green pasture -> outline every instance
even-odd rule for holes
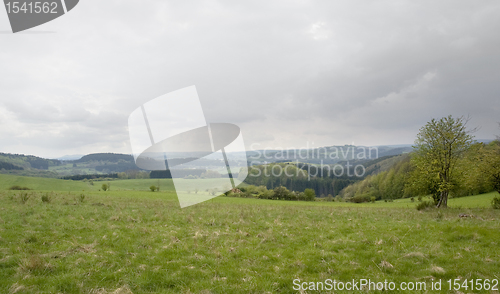
[[[433,281],[453,279],[498,279],[500,275],[500,211],[488,207],[494,193],[449,200],[451,208],[442,210],[433,209],[418,211],[414,208],[418,201],[406,199],[389,202],[364,203],[277,201],[227,197],[219,197],[181,210],[176,196],[167,180],[162,180],[160,192],[147,191],[158,180],[111,180],[111,191],[99,191],[100,182],[95,181],[93,186],[85,182],[30,178],[0,175],[0,293],[329,293],[329,291],[295,291],[293,281],[319,282],[330,279],[344,282],[364,278],[375,281],[422,282],[429,288],[414,293],[435,293],[430,288]],[[37,190],[27,191],[6,191],[12,185],[26,186]],[[461,293],[498,293],[498,291],[475,291],[460,289]],[[442,289],[441,293],[459,293]],[[366,294],[366,290],[349,292]]]

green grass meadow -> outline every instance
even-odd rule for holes
[[[418,291],[389,291],[396,293],[499,293],[494,290],[469,290],[450,291],[445,287],[447,279],[500,279],[500,211],[489,207],[495,193],[449,200],[450,209],[417,211],[415,207],[418,202],[407,199],[385,202],[357,204],[351,203],[281,201],[219,197],[181,210],[170,180],[160,180],[160,192],[149,192],[149,185],[157,185],[158,180],[111,180],[111,191],[99,191],[102,182],[65,181],[0,175],[0,293],[331,293],[331,291],[294,290],[293,280],[319,282],[328,279],[343,281],[365,278],[374,281],[425,282],[427,289]],[[431,291],[431,283],[443,279],[443,291]],[[34,191],[7,191],[13,185],[27,186]],[[339,291],[335,293],[383,293],[366,289],[358,291]],[[48,198],[51,202],[42,202],[42,196]]]

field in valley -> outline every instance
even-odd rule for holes
[[[180,210],[171,182],[162,179],[160,192],[147,192],[149,185],[156,185],[159,180],[120,180],[111,182],[111,191],[99,191],[102,182],[86,182],[16,177],[0,175],[0,293],[300,293],[294,289],[294,280],[318,282],[330,279],[344,282],[364,278],[374,281],[425,282],[428,291],[410,291],[417,293],[431,292],[431,281],[454,279],[500,279],[500,211],[491,209],[489,204],[496,193],[449,200],[450,209],[418,211],[414,208],[417,202],[406,199],[396,201],[359,204],[331,202],[296,202],[220,197]],[[28,186],[34,191],[7,191],[11,185]],[[460,289],[462,293],[473,292],[498,293],[498,291],[475,291]],[[42,202],[42,197],[48,197],[50,202]],[[309,290],[303,293],[317,293]]]

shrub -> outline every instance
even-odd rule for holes
[[[156,186],[154,185],[152,185],[149,187],[152,192],[155,192],[156,188]]]
[[[290,192],[286,187],[281,186],[276,188],[275,187],[272,199],[277,200],[282,200],[289,199]]]
[[[22,187],[18,185],[14,185],[16,186],[12,186],[8,189],[11,190],[31,190],[30,188],[26,187]]]
[[[377,198],[372,196],[370,199],[372,203],[375,203],[376,199]]]
[[[351,198],[351,202],[358,203],[369,202],[371,201],[371,197],[369,195],[365,194],[363,195],[357,195]]]
[[[261,199],[273,199],[274,195],[274,191],[272,190],[267,190],[263,192],[258,195],[258,198]]]
[[[79,202],[83,203],[85,199],[85,195],[84,194],[80,194],[78,197]]]
[[[242,192],[244,193],[240,193],[239,197],[244,198],[254,198],[253,194],[252,194],[249,192]]]
[[[491,202],[493,209],[500,209],[500,197],[495,197],[494,199],[493,197],[492,204]]]
[[[103,191],[107,191],[108,189],[108,185],[106,184],[102,184],[101,188],[102,188]]]
[[[420,203],[416,206],[416,209],[420,211],[421,210],[427,209],[430,208],[434,208],[435,206],[434,202],[432,201],[424,201]]]
[[[50,203],[51,201],[51,196],[47,193],[44,195],[42,195],[41,199],[43,203]]]
[[[304,190],[305,198],[306,201],[315,201],[316,195],[314,190],[309,188]]]
[[[22,203],[23,204],[24,204],[28,201],[31,196],[32,195],[28,194],[28,192],[21,192],[20,195],[20,199]]]
[[[422,196],[420,196],[417,198],[420,203],[422,200]]]

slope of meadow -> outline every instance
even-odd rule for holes
[[[97,185],[91,186],[88,182],[78,181],[65,180],[50,178],[27,177],[21,176],[2,174],[0,174],[0,190],[6,190],[13,186],[17,186],[26,187],[34,190],[47,191],[89,191],[98,190]]]
[[[80,191],[75,189],[84,183],[72,182],[74,192],[44,192],[28,191],[29,198],[23,204],[22,191],[0,191],[0,293],[113,293],[168,293],[294,293],[294,279],[317,282],[332,279],[343,281],[365,278],[375,281],[422,282],[429,288],[432,281],[460,278],[498,279],[500,265],[499,243],[500,211],[489,208],[468,208],[488,201],[494,194],[483,195],[450,200],[450,205],[459,204],[462,208],[420,211],[413,208],[416,204],[407,199],[398,201],[359,204],[328,202],[295,202],[220,197],[180,210],[175,192],[115,191],[113,187],[131,188],[140,186],[135,180],[113,181],[111,191]],[[22,179],[9,182],[48,190],[62,181],[44,184],[31,177],[32,183]],[[42,202],[42,196],[49,197],[51,202]]]

